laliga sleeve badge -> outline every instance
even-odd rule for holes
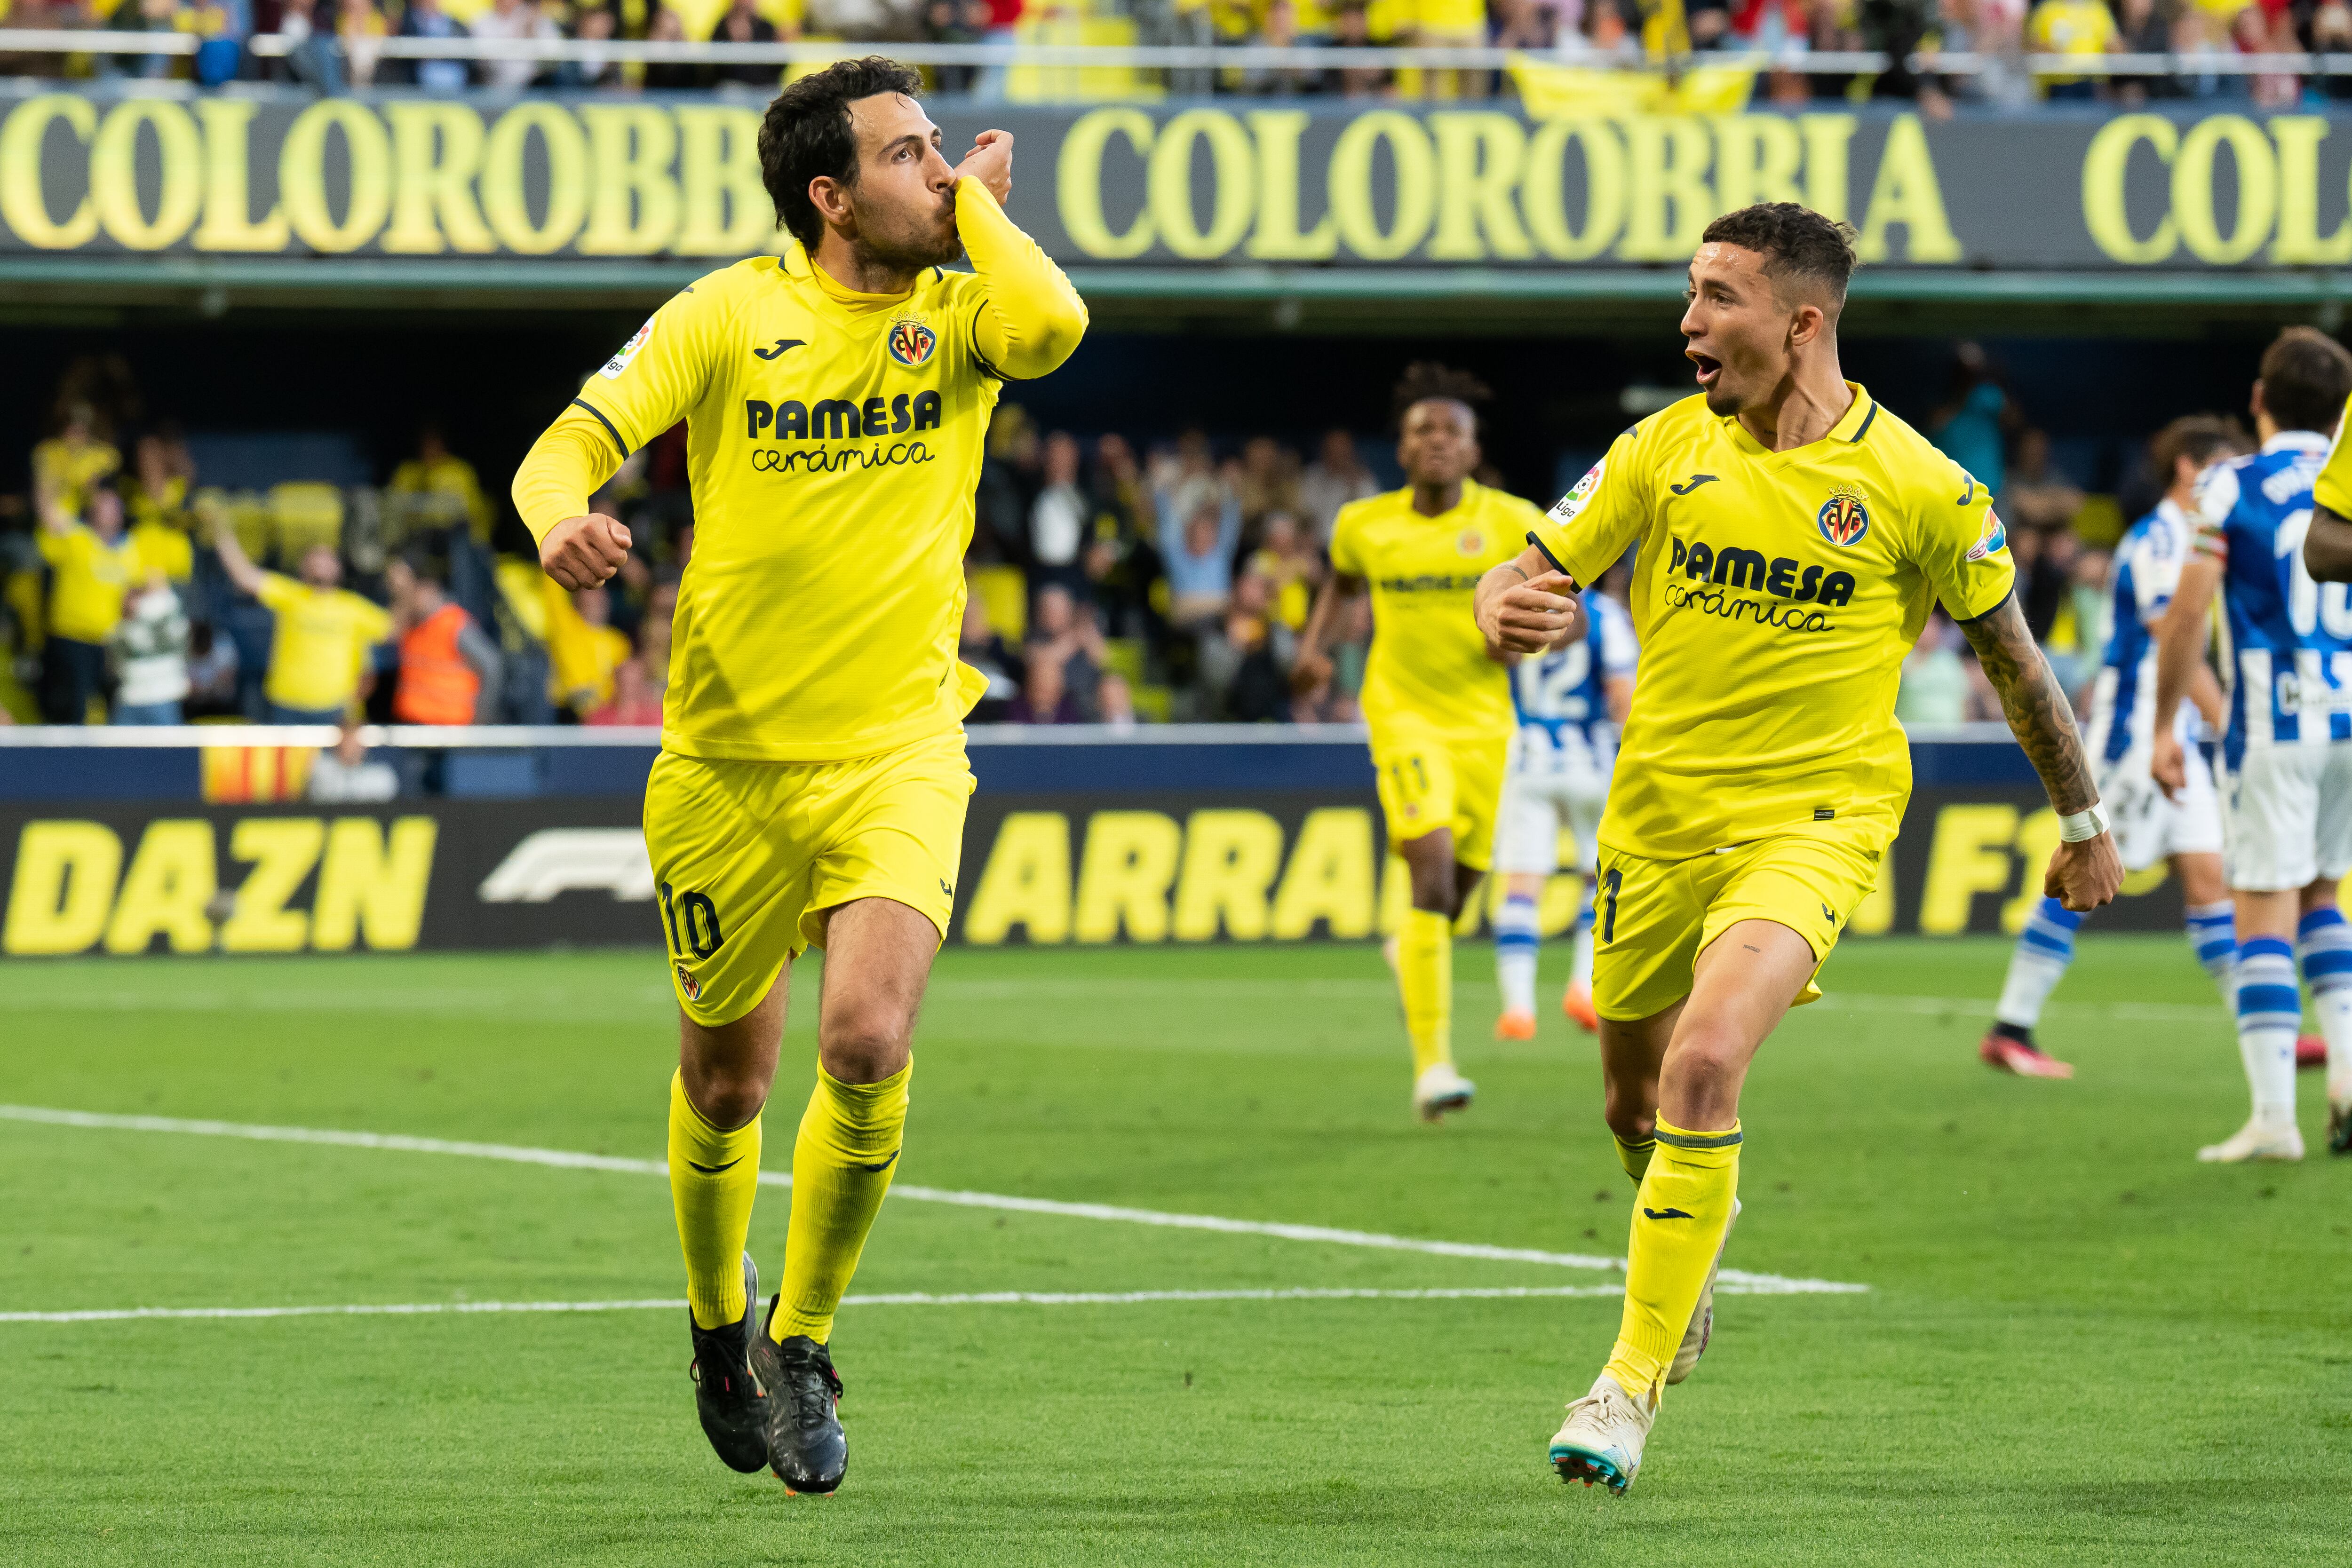
[[[1971,562],[1982,561],[2006,549],[2006,534],[2004,526],[1996,515],[1989,510],[1979,538],[1966,553],[1965,560]]]
[[[1860,542],[1868,531],[1870,520],[1864,495],[1858,487],[1849,485],[1840,485],[1834,488],[1816,517],[1819,531],[1827,541],[1841,548],[1849,548]]]
[[[1564,524],[1572,519],[1582,508],[1595,492],[1603,476],[1606,457],[1594,464],[1551,509],[1549,515],[1554,521]]]
[[[654,328],[654,320],[649,318],[610,360],[601,369],[599,373],[604,379],[614,380],[618,379],[649,339]]]

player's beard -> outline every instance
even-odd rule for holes
[[[935,226],[922,220],[889,224],[863,221],[873,214],[862,214],[857,244],[867,265],[877,268],[913,273],[926,267],[947,266],[961,259],[964,249],[949,205],[945,222]]]

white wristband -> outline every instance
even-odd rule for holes
[[[2109,831],[2108,819],[2099,804],[2095,802],[2081,812],[2063,815],[2059,818],[2060,836],[2063,842],[2081,842],[2096,837]]]

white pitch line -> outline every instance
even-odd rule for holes
[[[1287,1288],[1072,1292],[1000,1291],[961,1293],[897,1292],[845,1296],[844,1306],[1073,1306],[1236,1301],[1497,1300],[1612,1298],[1622,1295],[1622,1286],[1592,1286],[1408,1289]],[[688,1303],[683,1299],[582,1301],[484,1301],[227,1308],[147,1308],[47,1312],[0,1312],[0,1323],[70,1323],[156,1320],[235,1320],[339,1316],[404,1316],[479,1313],[551,1313],[684,1310]],[[1751,1293],[1731,1287],[1727,1294]]]
[[[891,1187],[892,1197],[963,1207],[1223,1233],[1265,1236],[1286,1240],[1605,1271],[1622,1271],[1625,1260],[1612,1257],[1405,1237],[1349,1229],[931,1187],[901,1183]],[[567,1151],[386,1134],[84,1112],[55,1108],[0,1104],[0,1119],[82,1129],[175,1134],[465,1156],[559,1168],[584,1169],[667,1177],[667,1163]],[[1718,1279],[1752,1293],[1849,1293],[1868,1291],[1865,1285],[1724,1270]],[[762,1171],[761,1184],[790,1186],[789,1174]]]

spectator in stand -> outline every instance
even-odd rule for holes
[[[1108,653],[1092,608],[1077,606],[1068,590],[1057,584],[1048,584],[1036,594],[1034,622],[1027,639],[1027,655],[1032,663],[1042,656],[1056,663],[1061,684],[1082,716],[1090,716],[1095,713],[1097,689]]]
[[[1253,68],[1241,71],[1234,85],[1239,91],[1250,94],[1288,97],[1316,91],[1323,72],[1315,69],[1292,66],[1271,68]],[[1253,42],[1268,47],[1294,48],[1302,47],[1297,8],[1292,0],[1265,0],[1258,36]]]
[[[339,0],[336,30],[351,87],[362,88],[372,85],[377,73],[383,42],[391,28],[375,0]]]
[[[1233,476],[1232,488],[1240,502],[1245,528],[1254,533],[1263,528],[1265,518],[1275,511],[1297,516],[1303,508],[1300,468],[1296,452],[1267,436],[1256,436],[1244,443],[1239,465]]]
[[[190,689],[183,705],[188,716],[237,716],[238,658],[234,638],[209,622],[198,621],[192,625],[187,670]]]
[[[1034,650],[1026,665],[1025,679],[1022,694],[1011,706],[1008,722],[1056,725],[1084,723],[1084,716],[1064,684],[1063,664],[1048,649]]]
[[[1368,99],[1390,96],[1394,82],[1391,73],[1384,68],[1352,67],[1323,72],[1314,85],[1314,90],[1354,99]],[[1369,0],[1342,0],[1331,14],[1331,45],[1344,48],[1362,48],[1374,47]]]
[[[1885,52],[1894,63],[1871,79],[1870,97],[1916,101],[1922,114],[1930,119],[1949,119],[1952,105],[1936,81],[1915,74],[1908,62],[1938,24],[1937,0],[1857,0],[1856,29],[1865,48]]]
[[[691,62],[649,62],[643,72],[643,86],[648,90],[688,90],[700,87],[700,68]],[[689,42],[683,20],[676,10],[666,4],[656,5],[646,37],[648,43],[682,44]]]
[[[666,693],[672,646],[678,581],[671,577],[655,580],[648,591],[645,613],[640,621],[637,636],[638,656],[651,691],[658,697]]]
[[[635,650],[628,638],[611,625],[611,599],[607,588],[596,587],[566,592],[550,578],[544,579],[548,616],[547,645],[551,663],[550,695],[575,716],[583,716],[612,700],[614,671],[632,657]]]
[[[1359,454],[1352,435],[1341,428],[1326,433],[1317,459],[1306,466],[1299,486],[1300,513],[1311,528],[1313,538],[1318,547],[1328,546],[1335,517],[1342,506],[1378,494],[1379,485]]]
[[[1169,621],[1181,630],[1190,630],[1223,613],[1232,590],[1234,556],[1242,531],[1240,504],[1228,495],[1221,502],[1213,492],[1202,494],[1179,530],[1171,531],[1162,524],[1159,543],[1170,595]],[[1159,509],[1162,519],[1173,516],[1173,503],[1163,494]]]
[[[83,516],[92,489],[120,469],[121,457],[117,448],[100,434],[95,409],[89,402],[76,402],[67,407],[58,435],[35,444],[31,460],[37,511],[55,505],[69,517]]]
[[[118,680],[111,722],[119,725],[167,726],[184,722],[184,704],[190,692],[188,655],[192,627],[178,597],[161,570],[151,570],[142,585],[127,599],[124,614],[111,637]]]
[[[923,39],[929,43],[956,46],[976,45],[983,39],[991,19],[985,0],[927,0],[922,17]],[[961,94],[968,91],[978,74],[975,67],[956,65],[931,68],[941,94]]]
[[[1984,350],[1974,342],[1962,342],[1956,350],[1950,396],[1930,419],[1927,431],[1935,445],[1967,471],[1990,492],[2000,496],[2007,482],[2006,447],[2011,432],[2022,422],[1995,375]]]
[[[2105,0],[2038,0],[2029,17],[2026,29],[2028,47],[2034,53],[2079,57],[2096,57],[2118,50],[2122,37]],[[2054,74],[2042,78],[2046,97],[2053,100],[2091,100],[2100,96],[2100,78]]]
[[[370,758],[356,719],[347,716],[340,719],[336,745],[320,752],[314,760],[305,798],[315,803],[370,803],[392,800],[399,794],[399,778],[389,763]]]
[[[429,422],[419,430],[415,456],[398,465],[386,490],[385,502],[405,532],[456,527],[467,530],[477,545],[489,547],[494,517],[473,465],[449,451],[440,426]]]
[[[2305,51],[2298,30],[2296,11],[2282,5],[2274,13],[2261,11],[2260,16],[2268,17],[2266,27],[2257,19],[2252,26],[2242,26],[2242,33],[2251,34],[2255,41],[2245,47],[2248,53],[2273,55],[2296,55]],[[2265,72],[2251,78],[2252,96],[2256,108],[2275,110],[2292,109],[2302,96],[2300,79],[2293,73]],[[2241,22],[2244,23],[2249,13],[2241,13]]]
[[[1025,0],[985,0],[988,16],[981,42],[991,45],[1009,46],[1017,41],[1016,29],[1024,13]],[[984,68],[972,85],[973,95],[983,101],[1002,101],[1008,78],[1006,67],[992,66]]]
[[[340,587],[342,563],[334,550],[323,545],[311,546],[300,558],[299,580],[255,566],[232,529],[224,522],[214,530],[213,544],[230,582],[274,612],[275,624],[264,691],[271,724],[338,724],[347,716],[369,674],[370,652],[394,633],[394,619],[383,607]]]
[[[1028,553],[1032,566],[1030,578],[1033,590],[1049,582],[1074,588],[1082,585],[1081,549],[1090,515],[1088,497],[1080,486],[1081,450],[1076,437],[1058,430],[1045,439],[1042,451],[1042,485],[1029,508]]]
[[[2116,10],[2118,33],[2118,52],[2129,54],[2162,54],[2169,51],[2169,17],[2159,10],[2155,0],[2116,0]],[[2118,102],[2134,107],[2144,103],[2152,96],[2166,96],[2164,78],[2114,78],[2110,85]]]
[[[1969,688],[1968,674],[1958,650],[1963,638],[1941,604],[1935,604],[1917,642],[1903,664],[1895,707],[1896,719],[1907,728],[1947,727],[1963,723],[1968,717]]]
[[[49,724],[86,724],[90,703],[102,694],[106,676],[108,643],[121,617],[124,597],[138,574],[137,559],[125,534],[122,498],[111,484],[95,484],[81,492],[86,520],[76,520],[62,504],[53,503],[43,511],[38,549],[51,573],[41,706]]]
[[[1236,581],[1225,615],[1203,634],[1200,664],[1202,681],[1217,696],[1222,716],[1236,723],[1271,722],[1289,717],[1292,703],[1288,675],[1297,639],[1274,615],[1275,585],[1264,574],[1249,570]]]
[[[1416,47],[1436,48],[1482,48],[1487,40],[1487,19],[1485,0],[1418,0],[1410,42]],[[1477,99],[1489,95],[1493,73],[1479,69],[1449,70],[1425,72],[1428,96],[1438,99]]]
[[[967,718],[971,722],[984,723],[998,722],[1007,717],[1020,694],[1020,682],[1013,673],[1018,667],[1012,653],[990,623],[984,601],[976,593],[968,593],[961,620],[958,658],[986,678],[987,688]]]
[[[386,570],[398,639],[399,664],[392,712],[396,722],[415,725],[453,726],[492,723],[501,683],[503,658],[497,644],[463,608],[449,600],[443,581],[404,560],[394,560]]]
[[[2026,428],[2018,436],[2015,460],[2008,468],[1998,494],[2004,519],[2012,527],[2032,530],[2069,531],[2085,499],[2084,492],[2054,467],[2048,434],[2037,428]]]
[[[398,30],[400,37],[432,39],[452,39],[470,37],[468,29],[441,8],[440,0],[406,0]],[[470,75],[467,62],[456,59],[422,59],[414,62],[411,78],[415,86],[429,93],[462,93],[469,83]]]
[[[174,584],[185,584],[193,575],[193,545],[187,531],[186,509],[194,471],[194,461],[175,427],[167,426],[142,436],[134,445],[134,476],[124,482],[125,504],[131,524],[128,535],[142,566],[159,569]]]
[[[623,85],[622,68],[617,62],[601,57],[564,62],[555,69],[556,85],[570,89],[617,89]],[[580,42],[590,44],[609,42],[617,37],[620,30],[618,15],[611,5],[588,5],[575,12],[571,35]]]
[[[476,16],[471,36],[487,40],[552,40],[562,37],[558,26],[530,0],[493,0],[489,8]],[[481,63],[484,85],[496,89],[519,92],[546,74],[546,68],[538,60],[522,58],[488,60]]]
[[[1116,672],[1106,672],[1098,687],[1099,712],[1098,722],[1115,732],[1127,732],[1135,729],[1139,723],[1131,689],[1125,677]]]
[[[755,10],[753,0],[734,0],[719,22],[709,40],[715,44],[765,44],[776,42],[781,35],[773,23]],[[719,85],[737,84],[752,87],[772,97],[778,89],[783,73],[781,65],[739,62],[719,65],[712,75]]]
[[[662,723],[663,708],[661,694],[649,685],[642,659],[633,658],[621,663],[614,670],[612,700],[585,716],[583,722],[588,726],[611,727],[657,727]]]
[[[2340,0],[2326,0],[2311,14],[2312,52],[2326,54],[2352,54],[2352,6]],[[2313,86],[2323,100],[2352,98],[2352,77],[2331,76],[2313,78]]]
[[[1308,547],[1297,518],[1287,512],[1269,513],[1262,528],[1262,545],[1250,559],[1246,571],[1265,577],[1274,591],[1274,617],[1293,632],[1302,629],[1311,607],[1313,595],[1323,576],[1323,562],[1318,553]]]
[[[1021,563],[1026,556],[1030,507],[1038,487],[1039,444],[1034,425],[1018,404],[1000,403],[990,423],[982,471],[975,497],[975,529],[967,558],[975,564]]]

